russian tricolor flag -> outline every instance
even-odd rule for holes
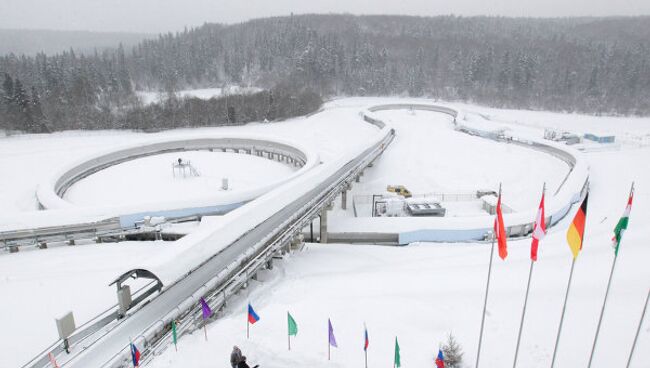
[[[369,340],[367,327],[366,327],[364,323],[364,351],[368,351],[367,350],[369,346]]]
[[[445,368],[444,356],[442,351],[440,348],[437,356],[435,360],[436,367],[439,368]]]
[[[131,342],[130,344],[132,361],[134,367],[138,367],[139,365],[140,357],[140,353],[136,346]]]
[[[253,324],[257,322],[260,318],[256,313],[250,303],[248,305],[248,322],[251,324]]]

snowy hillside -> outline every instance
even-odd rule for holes
[[[485,243],[421,244],[399,247],[334,244],[311,244],[287,257],[228,303],[228,307],[208,328],[208,342],[201,331],[180,339],[177,353],[171,346],[150,363],[153,368],[227,366],[231,345],[239,345],[251,362],[266,368],[283,368],[295,365],[314,367],[358,367],[363,365],[363,323],[367,324],[370,336],[369,367],[392,365],[394,337],[399,337],[403,367],[431,367],[439,346],[452,332],[464,349],[466,367],[474,364],[490,247]],[[524,111],[510,111],[463,105],[465,109],[490,117],[485,123],[507,128],[510,133],[541,137],[546,126],[581,132],[592,127],[626,137],[619,150],[581,154],[590,162],[591,190],[584,249],[577,262],[559,354],[558,367],[585,367],[613,255],[610,242],[613,227],[624,209],[630,182],[635,179],[637,190],[629,227],[624,237],[594,367],[623,367],[649,286],[650,268],[644,266],[650,255],[650,229],[643,225],[650,212],[650,172],[646,169],[650,158],[650,146],[635,143],[650,135],[650,118],[627,119],[629,124],[620,124],[622,118],[603,118]],[[438,113],[402,110],[377,113],[396,129],[397,139],[352,189],[354,194],[385,191],[387,184],[404,184],[416,192],[474,190],[504,184],[506,199],[515,209],[535,208],[543,181],[553,188],[568,172],[565,164],[545,154],[461,134],[451,129],[449,119]],[[0,254],[0,292],[9,297],[0,306],[0,323],[13,334],[2,334],[0,344],[12,353],[0,355],[0,367],[19,366],[57,338],[53,318],[73,309],[78,325],[115,303],[115,289],[107,286],[118,272],[143,260],[175,253],[174,242],[125,242],[107,245],[92,244]],[[34,209],[33,193],[36,186],[59,168],[119,142],[143,143],[153,137],[171,136],[188,131],[178,130],[153,135],[115,131],[92,134],[81,132],[2,138],[0,144],[0,166],[6,174],[0,181],[0,202],[7,215]],[[358,112],[372,105],[405,101],[430,102],[425,100],[388,98],[349,98],[329,101],[321,113],[278,123],[195,130],[197,134],[212,132],[249,133],[295,141],[316,150],[323,162],[331,162],[369,141],[376,128],[360,119]],[[533,279],[520,357],[520,367],[549,367],[571,260],[565,239],[568,217],[543,240]],[[504,261],[495,258],[482,357],[483,366],[500,367],[511,366],[529,263],[529,239],[509,242],[510,256]],[[142,169],[134,162],[107,176],[87,177],[85,203],[96,203],[102,191],[128,192],[128,182],[119,187],[109,181]],[[230,161],[229,168],[238,167],[242,182],[254,184],[257,172],[263,177],[287,175],[267,159],[259,166],[247,161]],[[633,367],[642,368],[650,365],[650,327],[645,322]],[[245,339],[245,306],[250,301],[262,319],[251,328],[251,339]],[[289,352],[286,346],[286,311],[295,317],[299,331]],[[339,347],[332,350],[332,360],[327,362],[327,319],[331,317]],[[140,185],[153,187],[160,181],[150,172],[151,181]],[[100,200],[131,200],[127,196],[107,197]],[[171,169],[165,165],[164,174],[168,176]],[[338,207],[333,214],[343,215]]]

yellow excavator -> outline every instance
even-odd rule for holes
[[[402,185],[388,185],[387,187],[387,191],[395,193],[404,197],[404,198],[408,198],[412,197],[412,193],[405,187]]]

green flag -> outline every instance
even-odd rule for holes
[[[626,207],[622,216],[618,222],[614,230],[614,237],[612,238],[613,246],[615,251],[615,255],[618,255],[618,252],[623,234],[627,228],[629,220],[634,193],[634,187],[632,187],[628,200]]]
[[[177,343],[177,330],[176,321],[172,321],[171,323],[172,333],[172,337],[174,345],[178,344]]]
[[[298,328],[296,323],[294,319],[290,314],[291,313],[287,312],[288,320],[288,335],[291,336],[296,336],[298,332]]]
[[[398,367],[397,368],[401,367],[400,356],[400,349],[397,338],[396,336],[395,342],[395,346],[394,363],[394,367]]]

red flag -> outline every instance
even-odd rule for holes
[[[533,231],[532,235],[531,252],[531,260],[537,261],[537,257],[538,247],[539,241],[543,239],[546,233],[545,215],[544,200],[545,195],[543,193],[539,207]]]
[[[48,352],[48,357],[53,368],[59,368],[59,365],[57,363],[55,358],[51,352],[49,354]]]
[[[494,231],[498,244],[498,249],[499,255],[504,261],[507,256],[507,242],[506,244],[507,235],[505,229],[501,207],[501,192],[499,195],[496,210],[496,216],[494,224]]]

